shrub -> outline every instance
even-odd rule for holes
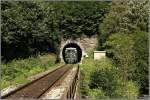
[[[2,81],[1,79],[2,85],[1,83],[2,88],[4,88],[10,85],[12,85],[24,83],[28,82],[27,77],[29,77],[30,76],[46,70],[51,68],[52,66],[55,67],[57,66],[54,66],[56,57],[54,56],[56,55],[46,54],[44,55],[43,56],[34,58],[32,57],[26,59],[14,60],[12,62],[5,64],[2,65]]]
[[[125,84],[120,81],[120,84],[118,84],[118,88],[116,88],[116,90],[114,92],[114,97],[116,94],[116,97],[121,98],[127,98],[133,100],[133,99],[137,99],[139,95],[139,90],[138,86],[135,82],[131,81],[126,82]]]
[[[146,32],[136,31],[138,32],[135,32],[133,36],[134,44],[133,48],[135,56],[135,62],[136,60],[135,65],[136,69],[135,70],[133,79],[137,81],[140,87],[141,93],[148,94],[148,86],[149,88],[148,83],[148,33]]]
[[[104,19],[102,24],[100,24],[99,28],[100,34],[101,32],[100,37],[101,38],[100,42],[105,43],[105,42],[110,35],[117,32],[121,32],[126,34],[134,32],[136,30],[140,30],[148,32],[148,6],[149,8],[148,0],[122,0],[118,1],[112,1],[112,5],[109,12],[105,14],[105,19]]]
[[[128,81],[126,87],[125,91],[126,90],[125,96],[129,98],[129,99],[133,99],[137,98],[139,93],[139,89],[136,83],[132,81]]]
[[[138,92],[139,90],[137,84],[131,81],[124,81],[120,71],[119,70],[112,62],[110,59],[107,58],[100,60],[97,67],[97,64],[94,72],[91,76],[91,81],[89,82],[91,82],[89,86],[90,86],[90,89],[99,89],[100,87],[100,93],[104,93],[106,95],[102,95],[98,97],[100,98],[108,97],[113,98],[130,98],[128,99],[133,98],[137,98],[139,93]],[[90,92],[92,96],[96,96],[97,95],[94,90],[92,95],[92,91]]]
[[[90,89],[89,93],[87,94],[93,99],[104,98],[108,98],[108,96],[106,96],[105,92],[101,89]]]
[[[122,75],[124,78],[124,80],[132,80],[137,82],[140,88],[141,95],[142,94],[148,94],[148,34],[147,32],[137,31],[133,33],[131,34],[133,35],[128,35],[123,33],[119,33],[113,34],[110,36],[105,44],[105,47],[107,52],[107,56],[111,57],[119,69],[122,73]]]
[[[91,57],[90,55],[89,58],[85,58],[82,63],[84,64],[80,65],[81,75],[81,83],[80,81],[81,85],[81,90],[82,96],[88,96],[89,89],[90,77],[92,73],[93,70],[94,72],[95,67],[94,69],[95,65],[94,67],[94,61]]]
[[[133,41],[131,36],[123,33],[115,33],[110,36],[105,44],[105,47],[107,52],[107,56],[108,56],[113,59],[113,60],[121,72],[123,77],[124,77],[124,80],[127,80],[132,78],[132,74],[135,70],[134,63],[134,52],[133,47],[134,41]]]
[[[98,34],[98,27],[100,22],[102,22],[104,14],[109,10],[110,5],[110,1],[97,2],[97,1],[78,2],[74,1],[68,2],[63,1],[63,2],[38,1],[27,1],[23,2],[15,1],[2,1],[1,5],[3,6],[1,8],[2,12],[2,46],[2,60],[11,60],[15,58],[29,57],[29,56],[33,54],[37,55],[40,52],[47,52],[47,48],[50,52],[59,53],[59,49],[61,40],[62,37],[67,38],[74,38],[72,39],[79,37],[83,35],[91,36],[97,34]]]
[[[138,86],[135,82],[131,81],[124,81],[122,75],[122,73],[118,67],[114,64],[112,60],[106,57],[107,58],[103,58],[100,60],[94,60],[91,54],[91,52],[89,58],[85,58],[82,65],[80,65],[81,71],[81,93],[83,97],[96,98],[96,99],[101,98],[99,99],[106,98],[137,98],[138,94]],[[130,92],[131,94],[128,93]]]
[[[103,92],[104,90],[106,94],[108,96],[113,96],[113,91],[117,88],[118,84],[118,80],[120,79],[119,70],[115,67],[114,66],[110,60],[106,58],[103,59],[99,61],[99,63],[97,62],[95,71],[92,73],[91,78],[90,88],[93,89],[98,88],[102,88]]]

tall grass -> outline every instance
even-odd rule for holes
[[[93,55],[91,52],[88,58],[84,58],[83,63],[84,64],[80,65],[81,71],[81,82],[80,87],[81,94],[83,98],[99,99],[110,98],[124,98],[133,99],[137,98],[139,93],[139,89],[136,83],[131,80],[125,82],[125,85],[123,79],[119,70],[112,61],[108,58],[103,58],[99,60],[95,60],[93,59]]]
[[[55,63],[56,57],[56,55],[52,54],[44,54],[46,55],[39,56],[35,58],[34,57],[30,57],[26,59],[13,60],[12,62],[5,64],[2,65],[2,72],[1,76],[2,74],[1,84],[1,88],[3,88],[7,87],[11,85],[15,85],[25,83],[29,81],[30,80],[27,80],[28,77],[44,71],[49,70],[57,66]]]

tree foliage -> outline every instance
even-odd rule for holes
[[[140,88],[140,93],[143,94],[143,93],[147,94],[148,92],[148,33],[146,32],[137,31],[134,33],[131,34],[133,35],[129,35],[122,33],[116,33],[111,35],[108,39],[105,44],[105,47],[107,52],[107,56],[113,59],[113,60],[119,69],[119,70],[121,73],[124,81],[132,80],[138,83],[138,84]]]
[[[96,62],[96,67],[94,71],[91,76],[91,78],[90,85],[89,85],[92,90],[93,90],[98,89],[96,90],[97,94],[94,92],[96,91],[91,92],[92,96],[94,96],[92,95],[97,95],[97,96],[97,98],[109,98],[107,97],[112,98],[123,98],[134,99],[138,97],[139,92],[139,88],[137,84],[136,83],[136,82],[130,80],[129,82],[129,80],[125,81],[123,80],[122,73],[118,67],[114,64],[113,63],[110,59],[106,58],[104,59],[100,59],[102,60],[97,63]],[[97,93],[98,94],[99,92],[99,96],[98,97]],[[99,90],[101,91],[98,91]]]
[[[7,59],[11,59],[15,57],[22,56],[27,56],[38,52],[36,51],[41,51],[45,50],[48,45],[49,47],[49,40],[50,42],[49,33],[44,33],[44,22],[43,24],[44,15],[43,10],[34,2],[2,2],[2,56]]]
[[[131,36],[126,35],[126,34],[121,33],[117,33],[112,35],[111,35],[106,42],[105,46],[107,53],[108,56],[113,59],[118,66],[120,70],[123,75],[121,75],[125,78],[123,79],[126,80],[131,79],[133,75],[131,74],[134,72],[135,68],[133,67],[134,63],[134,57],[133,52],[134,54],[133,45],[134,43],[131,37]]]
[[[27,82],[29,82],[29,77],[38,73],[44,72],[45,71],[50,70],[58,66],[59,65],[55,64],[56,55],[54,54],[44,54],[44,55],[36,57],[30,57],[25,59],[13,60],[10,62],[6,64],[2,64],[1,70],[2,68],[1,81],[1,89],[3,89],[10,86],[11,85],[23,84]]]
[[[135,62],[134,64],[136,67],[134,74],[135,73],[133,76],[135,81],[136,80],[138,82],[141,88],[140,92],[142,93],[140,94],[148,93],[148,86],[149,88],[148,81],[148,33],[146,32],[135,32],[133,38],[135,42],[133,47],[135,58]]]
[[[137,82],[140,88],[141,95],[142,94],[148,94],[148,43],[148,0],[123,0],[119,1],[113,1],[109,13],[105,14],[105,17],[102,24],[100,24],[99,29],[100,34],[99,43],[99,49],[106,49],[107,53],[107,57],[108,56],[113,59],[115,63],[120,69],[122,73],[125,80],[133,80]]]
[[[102,25],[101,23],[99,27],[100,37],[100,42],[102,42],[101,45],[106,41],[110,34],[121,32],[121,33],[130,34],[135,31],[138,30],[144,31],[148,32],[148,0],[121,0],[119,1],[113,1],[109,13],[105,14],[105,20],[104,18]]]
[[[102,21],[103,17],[103,16],[108,10],[110,2],[107,1],[103,2],[87,1],[89,2],[76,2],[78,1],[67,2],[39,1],[2,1],[2,51],[2,55],[4,59],[11,59],[19,57],[26,57],[32,54],[36,54],[39,52],[47,51],[48,47],[50,51],[52,51],[58,53],[60,44],[61,38],[72,38],[74,39],[84,34],[90,36],[98,33],[98,26],[101,21]]]

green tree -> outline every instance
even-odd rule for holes
[[[18,2],[20,1],[13,2],[9,2],[3,1],[2,4],[2,56],[6,58],[7,59],[12,59],[12,58],[28,56],[32,54],[38,50],[40,51],[44,49],[45,49],[46,39],[47,38],[47,34],[44,34],[44,30],[42,26],[43,26],[43,22],[44,14],[42,10],[36,2],[29,2],[31,1],[25,2]]]
[[[83,34],[86,35],[90,36],[98,33],[98,26],[100,22],[102,22],[104,14],[109,11],[109,6],[110,2],[106,1],[100,2],[91,1],[85,2],[79,2],[75,1],[69,2],[62,1],[64,2],[42,1],[2,1],[2,54],[3,58],[8,60],[11,59],[21,57],[27,57],[33,54],[37,54],[41,52],[46,52],[49,47],[52,52],[56,52],[58,55],[61,38],[70,38],[74,39],[83,35]]]
[[[104,18],[102,25],[101,23],[99,27],[100,37],[100,42],[101,46],[106,41],[110,34],[121,32],[121,33],[130,34],[135,31],[137,30],[146,31],[148,32],[148,0],[123,0],[119,1],[113,1],[109,13],[105,14],[105,20]]]
[[[90,96],[97,98],[115,98],[121,98],[136,99],[138,97],[139,93],[139,88],[136,82],[129,80],[131,81],[126,80],[125,82],[122,77],[122,73],[118,67],[114,64],[113,63],[110,59],[106,58],[104,59],[100,59],[102,60],[97,62],[95,66],[97,66],[96,67],[94,71],[91,76],[90,86],[91,92],[89,92],[90,94]]]
[[[108,56],[113,59],[113,60],[120,70],[122,74],[123,78],[124,76],[124,81],[132,80],[138,83],[140,89],[140,93],[143,94],[148,94],[148,34],[147,32],[137,31],[129,35],[122,33],[120,33],[112,34],[108,39],[105,44],[105,47],[107,52],[107,56]]]
[[[123,33],[115,33],[117,34],[112,34],[108,39],[106,42],[105,46],[107,53],[107,55],[113,59],[117,65],[118,67],[121,71],[125,81],[132,78],[132,72],[134,72],[135,68],[133,67],[134,63],[134,53],[133,55],[134,51],[133,48],[134,40],[133,42],[132,37],[127,35]]]
[[[105,49],[108,51],[107,55],[113,59],[118,67],[121,69],[126,78],[129,79],[136,81],[140,87],[140,90],[141,94],[148,94],[148,88],[147,90],[148,84],[148,46],[147,42],[148,36],[147,34],[148,30],[148,0],[123,0],[121,1],[113,1],[109,13],[105,14],[105,17],[102,24],[100,24],[99,29],[100,38],[99,41],[99,49]]]
[[[147,94],[148,92],[148,86],[149,88],[148,81],[148,54],[149,56],[148,51],[148,34],[147,32],[143,32],[139,31],[141,32],[135,32],[133,38],[135,42],[133,47],[135,58],[135,64],[136,68],[135,72],[134,77],[133,79],[137,81],[140,87],[141,93],[142,94]]]

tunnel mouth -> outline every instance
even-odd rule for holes
[[[62,52],[63,59],[66,64],[75,64],[80,62],[81,60],[82,54],[82,50],[78,44],[74,43],[68,43],[70,44],[66,44],[63,49]],[[76,58],[75,56],[74,59],[75,59],[77,59],[72,62],[68,61],[69,58],[69,60],[73,59],[73,56],[72,58],[70,55],[71,55],[71,54],[66,52],[69,50],[73,51],[72,54],[74,53],[75,51]],[[68,55],[69,55],[70,57],[71,58],[65,56]]]

